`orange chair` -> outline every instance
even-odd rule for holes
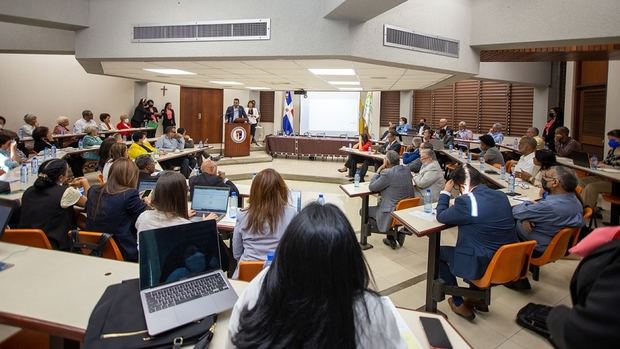
[[[414,207],[420,205],[421,199],[420,197],[415,197],[413,198],[408,198],[400,200],[397,204],[395,208],[395,211],[402,210]],[[391,229],[395,229],[399,227],[400,227],[400,222],[394,218],[393,218],[392,222]]]
[[[611,204],[611,211],[610,224],[613,225],[619,225],[620,223],[620,214],[618,214],[618,208],[620,205],[620,197],[615,195],[611,193],[602,193],[602,195],[603,199]]]
[[[533,275],[533,280],[538,281],[539,279],[540,267],[546,264],[554,262],[563,257],[569,248],[577,241],[580,229],[578,228],[570,228],[566,227],[561,229],[552,239],[541,257],[532,257],[530,269]]]
[[[249,282],[263,269],[265,261],[240,261],[238,267],[239,270],[238,277],[239,280]]]
[[[74,250],[77,250],[83,254],[88,255],[99,256],[104,258],[122,261],[125,260],[118,246],[112,236],[108,234],[104,234],[100,232],[93,232],[73,230],[68,233],[73,245]]]
[[[442,299],[446,294],[462,296],[470,298],[483,300],[486,305],[490,305],[491,296],[490,291],[492,286],[510,283],[526,277],[532,258],[532,253],[537,242],[532,240],[523,242],[508,244],[501,247],[496,251],[485,272],[480,279],[469,281],[474,285],[480,289],[473,289],[455,286],[442,286]]]
[[[506,173],[511,173],[512,169],[512,168],[516,163],[516,161],[512,160],[508,161],[505,164]]]
[[[105,183],[103,176],[100,172],[97,177],[98,181],[101,186],[103,186]]]
[[[6,229],[0,240],[4,242],[22,245],[39,248],[48,249],[53,249],[46,235],[42,230],[38,229]]]
[[[580,185],[577,185],[575,189],[575,193],[579,195],[580,195],[583,189],[584,188]]]

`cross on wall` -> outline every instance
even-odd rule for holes
[[[168,90],[165,86],[165,85],[159,90],[162,90],[163,94],[164,97],[167,90]]]

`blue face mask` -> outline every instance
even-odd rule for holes
[[[614,139],[610,139],[608,142],[608,144],[612,149],[616,149],[616,148],[620,147],[620,142],[618,142],[618,141]]]

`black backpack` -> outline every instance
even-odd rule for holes
[[[549,340],[551,336],[548,328],[547,327],[546,320],[552,307],[540,304],[529,303],[518,311],[516,320],[519,325],[525,328],[533,331]]]

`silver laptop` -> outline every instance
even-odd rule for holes
[[[221,269],[221,256],[215,220],[197,222],[140,232],[139,245],[140,295],[149,335],[155,335],[202,318],[231,309],[238,297]]]
[[[289,194],[289,205],[295,207],[298,213],[301,211],[301,205],[302,207],[301,200],[301,192],[299,191],[290,191]]]
[[[216,221],[218,221],[224,217],[227,211],[229,198],[229,187],[224,187],[195,186],[193,191],[191,208],[196,211],[196,215],[190,220],[195,221],[201,221],[203,216],[208,216],[211,212],[217,215]]]

